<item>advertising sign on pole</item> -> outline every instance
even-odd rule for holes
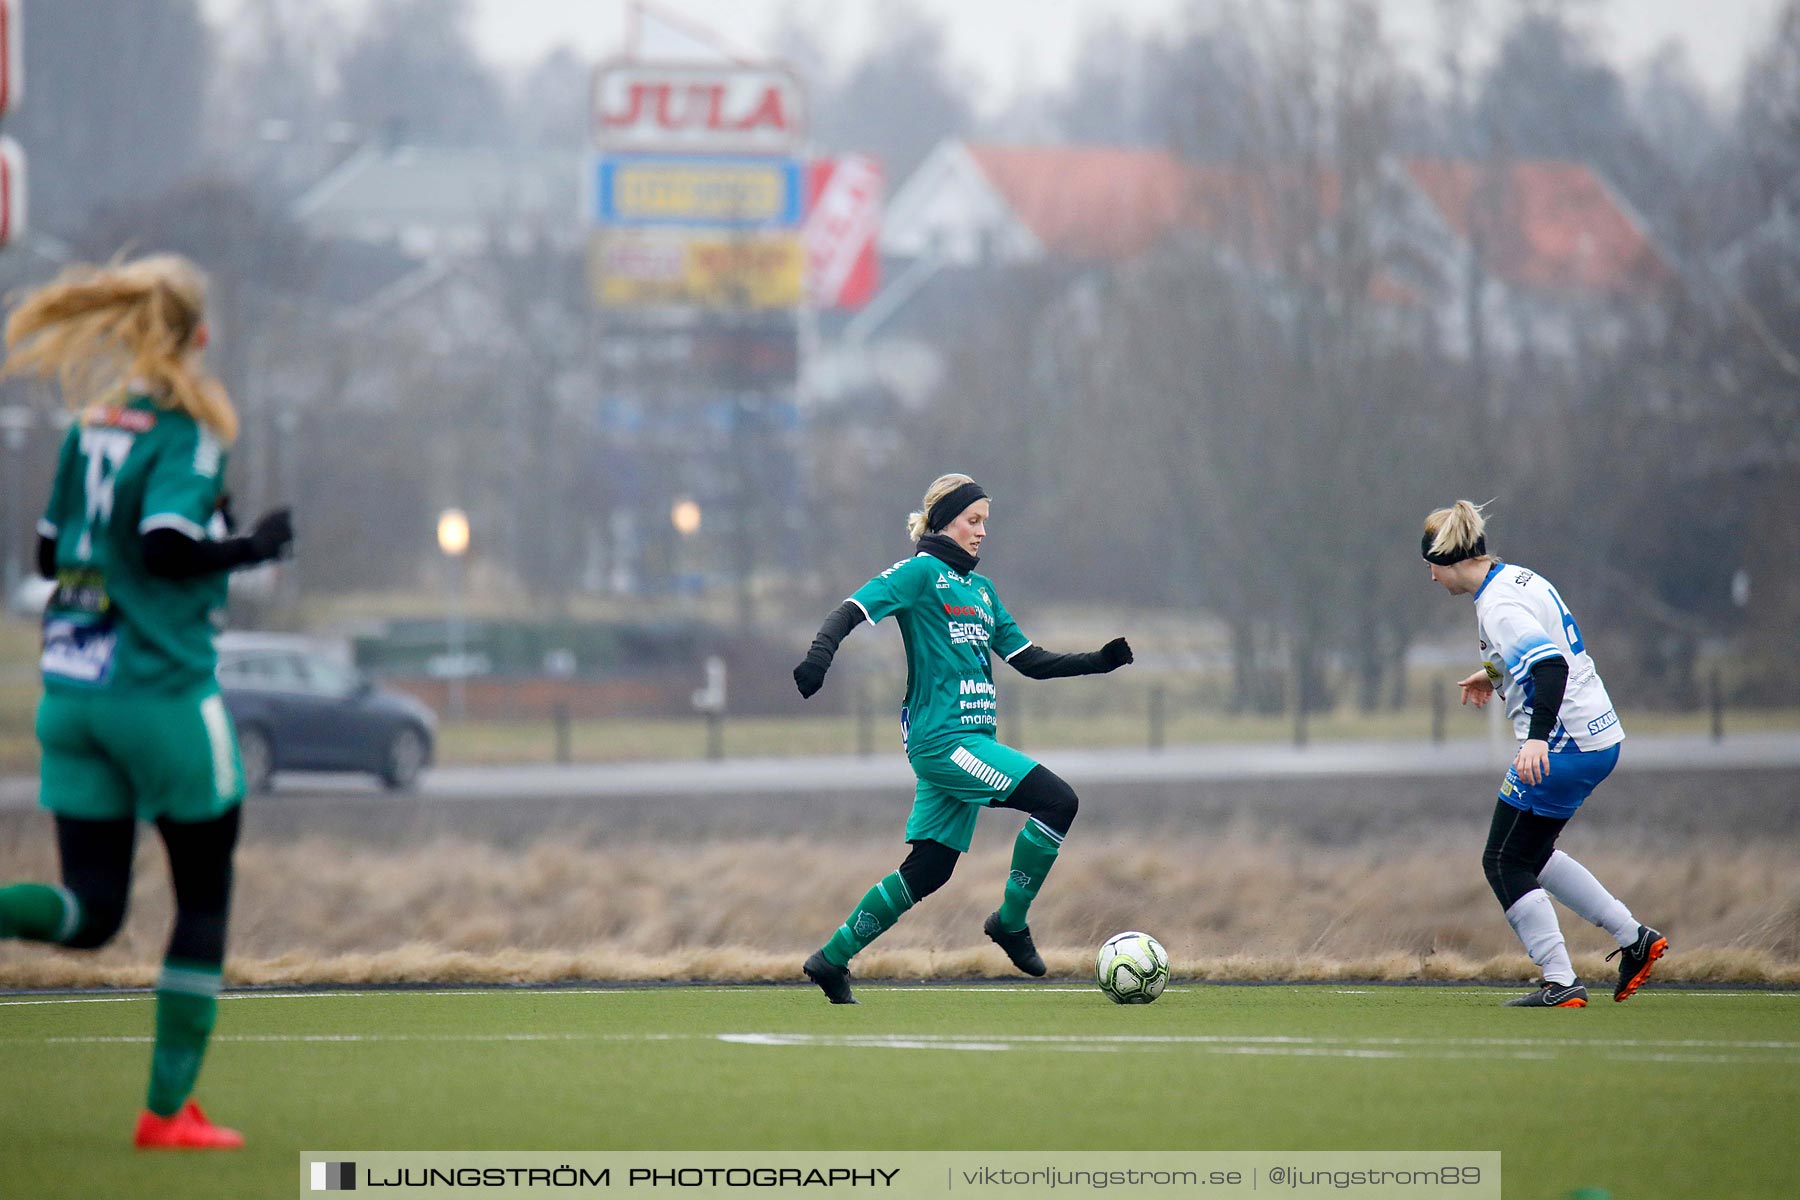
[[[801,233],[807,256],[807,289],[809,302],[819,308],[858,309],[871,299],[879,282],[879,260],[875,247],[880,221],[882,175],[878,162],[867,156],[853,155],[815,161],[809,171],[807,216]]]
[[[20,17],[22,0],[0,0],[0,116],[4,115],[19,103],[23,93],[24,76]]]
[[[590,243],[590,272],[596,301],[606,308],[669,307],[754,310],[794,308],[803,300],[805,258],[798,236],[792,232],[702,234],[691,230],[605,229],[595,232]]]
[[[23,148],[11,137],[0,136],[0,246],[6,245],[22,236],[25,231],[27,214],[25,156]]]
[[[590,270],[594,296],[603,307],[732,310],[793,309],[804,302],[807,259],[800,234],[808,197],[809,169],[797,155],[805,138],[804,93],[797,79],[783,68],[738,62],[676,63],[621,61],[601,66],[593,89],[593,136],[597,151],[590,170]]]
[[[804,175],[800,161],[788,158],[604,154],[597,158],[595,168],[596,223],[607,226],[680,226],[722,229],[793,228],[800,226],[804,200]]]
[[[622,62],[603,66],[596,75],[593,99],[593,122],[596,145],[617,151],[786,154],[798,149],[805,137],[804,94],[797,80],[782,68],[724,64],[661,64]]]

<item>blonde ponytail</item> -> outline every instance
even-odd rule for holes
[[[228,444],[238,432],[238,419],[222,385],[201,366],[196,338],[205,317],[206,277],[187,259],[173,255],[158,255],[101,266],[71,266],[50,283],[25,296],[5,323],[6,373],[56,376],[69,406],[77,411],[117,398],[130,384],[141,382],[161,405],[186,412]]]
[[[1424,521],[1424,535],[1428,542],[1427,553],[1434,556],[1459,557],[1485,557],[1485,505],[1477,505],[1467,499],[1458,499],[1451,507],[1435,510]]]
[[[928,514],[935,504],[957,488],[973,481],[971,477],[963,474],[950,473],[940,476],[927,488],[922,503],[922,509],[911,513],[907,520],[907,532],[910,539],[916,542],[928,533]]]

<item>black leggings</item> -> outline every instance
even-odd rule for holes
[[[1509,910],[1520,898],[1539,887],[1538,876],[1555,850],[1555,842],[1569,818],[1552,818],[1526,812],[1501,801],[1497,802],[1482,862],[1485,875],[1503,910]]]
[[[990,806],[1024,811],[1061,836],[1066,836],[1078,811],[1078,799],[1071,786],[1046,767],[1038,765],[1025,775],[1006,800],[992,802]],[[898,870],[916,902],[942,887],[951,876],[959,857],[959,851],[939,842],[921,839],[909,842],[913,849]]]
[[[184,824],[163,819],[156,822],[168,856],[176,906],[176,916],[167,954],[196,963],[217,965],[223,962],[233,874],[233,857],[240,826],[240,808],[211,821]],[[58,817],[56,823],[64,886],[79,899],[82,910],[81,924],[65,945],[79,950],[105,946],[118,931],[126,915],[136,838],[136,822],[130,819],[97,821]]]

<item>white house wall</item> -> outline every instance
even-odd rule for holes
[[[906,259],[935,255],[951,266],[973,266],[984,262],[1019,263],[1039,261],[1046,251],[1035,235],[1022,223],[961,141],[941,142],[891,198],[878,244],[882,254]]]

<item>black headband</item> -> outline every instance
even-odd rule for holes
[[[928,532],[937,532],[944,528],[974,502],[987,497],[987,493],[976,483],[971,481],[958,486],[931,506],[926,518]]]
[[[1430,532],[1422,534],[1421,545],[1422,555],[1427,562],[1435,565],[1450,566],[1467,559],[1483,556],[1486,552],[1485,535],[1478,536],[1472,546],[1466,550],[1450,549],[1440,553],[1433,553],[1432,544],[1436,536]]]

